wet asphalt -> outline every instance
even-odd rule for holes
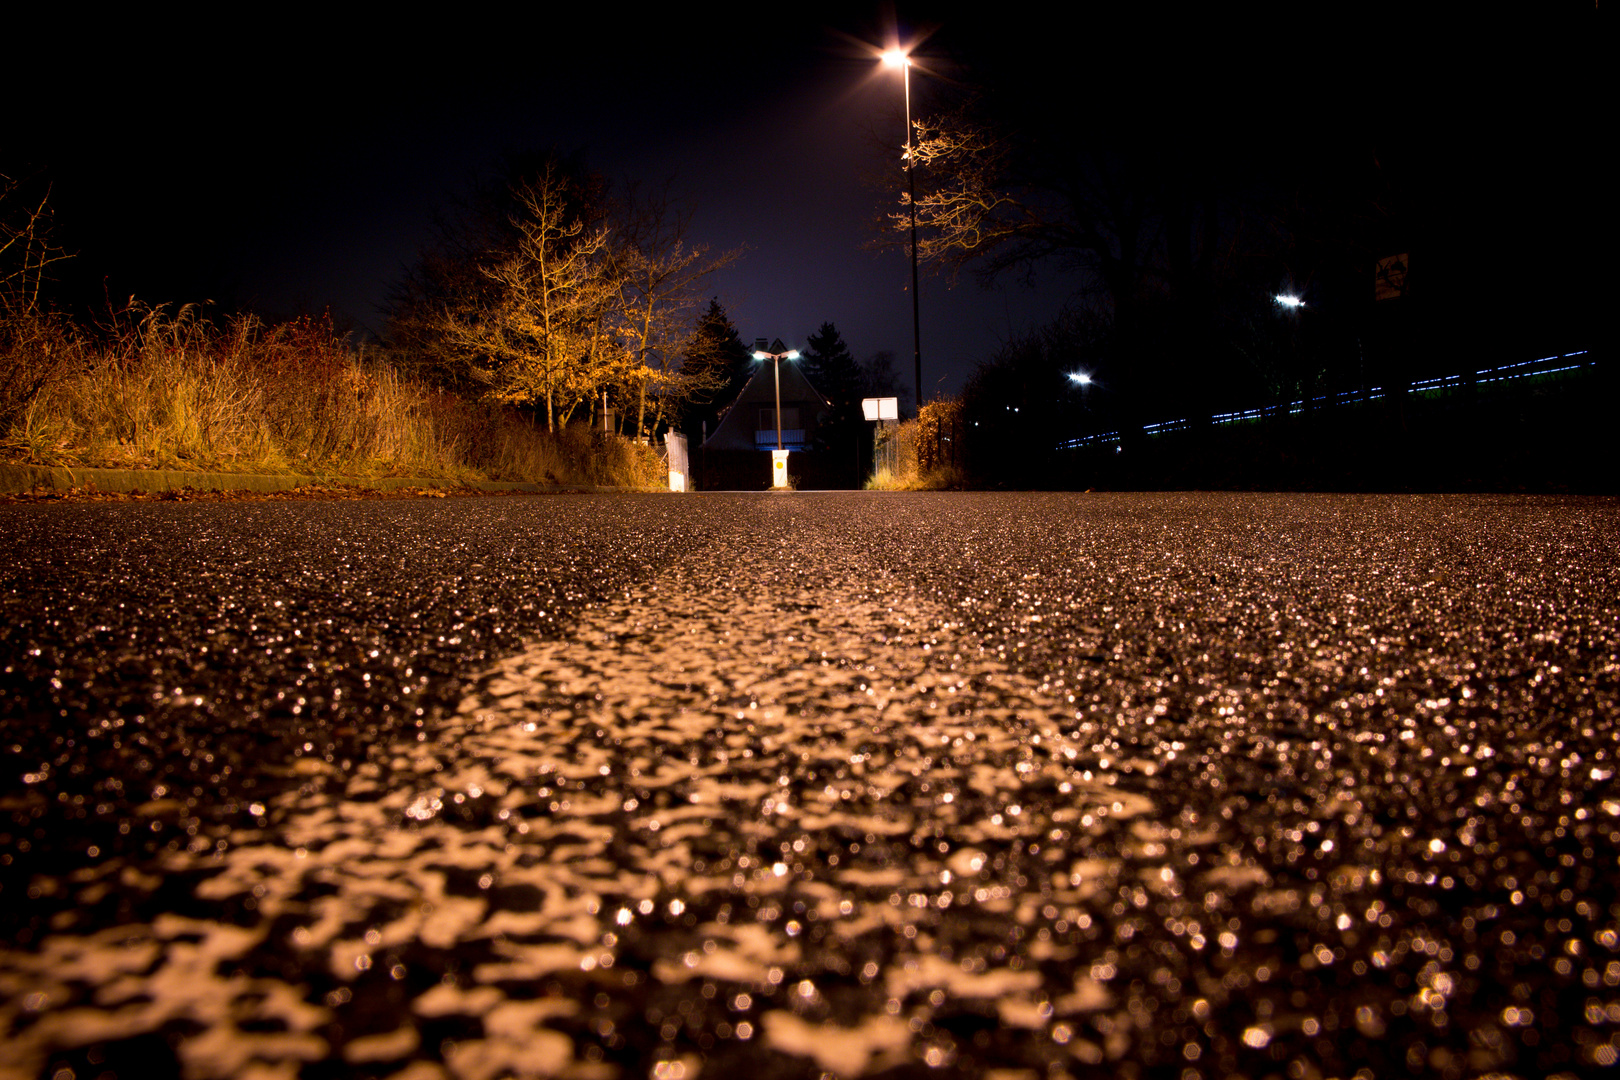
[[[1620,671],[1620,502],[1499,496],[852,494],[551,496],[403,501],[0,506],[0,737],[0,1076],[822,1076],[1538,1076],[1603,1074],[1620,1058],[1620,790],[1614,779]]]

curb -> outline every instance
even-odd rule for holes
[[[0,493],[17,494],[44,491],[68,492],[77,489],[124,493],[191,490],[274,492],[312,486],[343,486],[389,490],[415,488],[542,493],[613,493],[621,489],[608,487],[492,481],[455,481],[438,478],[369,478],[283,474],[249,474],[172,470],[135,470],[92,468],[71,468],[0,464]]]

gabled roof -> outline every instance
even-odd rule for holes
[[[753,374],[726,411],[716,428],[702,445],[711,449],[755,449],[754,434],[758,408],[776,408],[776,388],[772,361],[760,361]],[[781,403],[784,410],[795,407],[801,409],[801,425],[807,432],[816,426],[817,414],[831,409],[830,403],[808,380],[797,361],[781,361],[780,365]]]

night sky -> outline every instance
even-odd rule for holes
[[[913,111],[971,81],[1012,89],[1043,128],[1128,148],[1220,153],[1255,187],[1308,189],[1375,146],[1412,180],[1409,217],[1462,325],[1506,318],[1523,323],[1527,343],[1562,304],[1578,338],[1595,296],[1595,146],[1612,140],[1594,129],[1599,15],[1590,4],[1538,5],[1511,16],[1460,6],[1415,20],[1390,7],[1317,5],[1279,20],[1184,14],[1164,7],[1126,17],[1083,5],[1057,17],[1023,5],[880,5],[826,4],[807,14],[640,13],[638,6],[515,14],[486,9],[439,9],[432,18],[332,16],[279,7],[179,19],[137,13],[87,26],[78,16],[22,20],[2,156],[46,166],[54,180],[60,238],[80,254],[65,270],[63,297],[136,295],[148,302],[211,300],[275,317],[330,308],[342,326],[379,331],[378,304],[431,233],[432,215],[508,152],[557,146],[617,183],[669,184],[693,211],[693,237],[721,249],[747,244],[748,256],[710,283],[746,340],[765,335],[799,346],[824,319],[836,322],[857,357],[886,349],[910,373],[908,262],[902,250],[869,250],[885,197],[875,181],[890,169],[897,190],[903,129],[899,77],[875,64],[875,49],[896,39],[921,42]],[[949,392],[1003,340],[1051,318],[1071,298],[1076,280],[1043,272],[1030,287],[1010,278],[991,288],[924,275],[922,292],[924,382]]]

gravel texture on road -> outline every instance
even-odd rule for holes
[[[1620,667],[1620,502],[1513,497],[852,495],[546,497],[416,502],[0,507],[3,681],[0,727],[11,768],[0,792],[0,1076],[619,1076],[1533,1076],[1589,1074],[1620,1062],[1620,795],[1614,782]]]

